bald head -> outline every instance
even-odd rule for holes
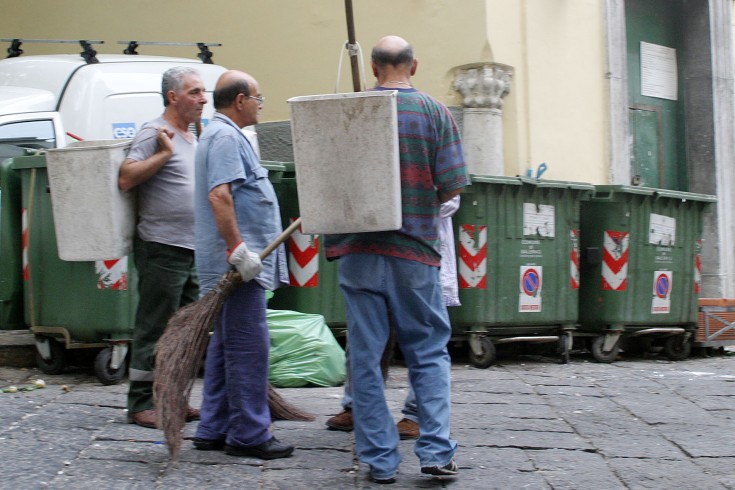
[[[232,106],[238,94],[243,94],[247,96],[251,95],[252,87],[256,85],[254,78],[248,74],[240,71],[231,70],[222,74],[217,81],[213,95],[214,109],[219,110]]]
[[[391,35],[381,38],[372,50],[371,58],[373,63],[379,67],[384,67],[389,65],[393,67],[398,67],[402,65],[410,67],[414,60],[414,55],[412,46],[404,39],[398,36]]]

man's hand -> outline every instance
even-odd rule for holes
[[[161,126],[157,128],[157,139],[159,146],[159,151],[166,152],[169,154],[173,154],[174,150],[174,146],[172,140],[174,133],[165,127]]]
[[[244,242],[240,242],[229,254],[228,258],[228,262],[235,267],[241,276],[243,281],[247,282],[254,278],[262,271],[263,267],[259,256],[254,252],[249,251]]]
[[[170,130],[162,126],[157,128],[155,135],[146,136],[142,141],[155,137],[158,144],[158,151],[146,159],[141,161],[129,159],[125,160],[120,168],[118,179],[118,186],[123,192],[128,192],[137,186],[147,181],[155,175],[166,163],[170,159],[174,152],[174,145],[172,141],[175,133]]]

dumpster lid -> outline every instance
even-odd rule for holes
[[[523,184],[518,177],[498,176],[471,174],[470,175],[471,181],[474,183],[485,183],[496,184],[515,185],[519,186]]]
[[[284,162],[280,162],[272,161],[261,160],[260,162],[262,166],[270,171],[279,172],[285,172],[289,169]]]
[[[46,161],[45,156],[41,153],[36,153],[38,154],[27,156],[18,157],[7,159],[11,161],[10,165],[14,170],[22,169],[46,168]]]
[[[552,188],[571,189],[587,191],[593,192],[594,188],[593,184],[576,182],[552,180],[532,178],[519,176],[514,177],[504,176],[496,176],[471,174],[471,179],[473,183],[486,183],[495,184],[514,185],[519,186],[524,184],[528,184],[543,188]]]
[[[520,176],[518,177],[523,183],[535,185],[538,187],[547,188],[564,188],[588,191],[593,191],[594,187],[592,184],[579,182],[542,179],[541,179]]]
[[[686,201],[717,202],[717,196],[711,195],[687,192],[638,186],[616,185],[598,185],[593,187],[595,188],[595,198],[600,194],[605,194],[624,193],[660,197],[664,197]]]

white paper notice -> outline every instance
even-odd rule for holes
[[[678,100],[678,87],[677,70],[676,49],[650,43],[640,42],[640,49],[641,79],[641,95],[660,98],[671,100]]]
[[[650,244],[666,246],[674,246],[676,238],[676,219],[671,217],[651,213],[650,217],[649,240]]]
[[[539,236],[553,238],[555,237],[555,219],[554,206],[542,204],[538,205],[534,203],[523,203],[523,232],[524,236]]]

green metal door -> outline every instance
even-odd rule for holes
[[[682,2],[678,0],[625,0],[626,16],[628,81],[632,184],[686,191],[688,178],[686,156],[684,145],[684,112],[682,104],[685,80],[680,75],[682,70],[681,41]],[[647,48],[670,50],[674,62],[667,64],[655,58],[644,59],[641,53],[644,48],[643,42]],[[651,95],[650,90],[644,90],[642,86],[651,82],[675,84],[676,90],[672,96],[660,95]],[[667,68],[676,69],[674,73],[666,72]]]
[[[651,187],[661,187],[660,179],[663,169],[663,153],[661,149],[661,123],[660,112],[654,109],[630,108],[629,113],[629,118],[631,137],[631,175],[633,184]]]

